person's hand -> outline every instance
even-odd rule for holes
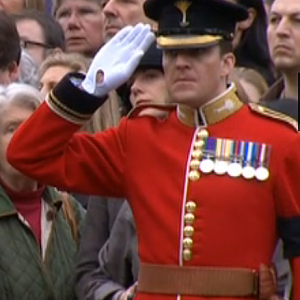
[[[86,92],[99,96],[103,96],[115,89],[127,81],[131,76],[138,65],[142,57],[154,40],[155,36],[149,25],[140,24],[133,27],[128,26],[119,31],[113,38],[100,49],[94,58],[82,83],[81,86]]]
[[[125,291],[121,293],[118,299],[119,300],[126,300],[133,299],[134,296],[136,292],[137,288],[137,282],[134,284]]]
[[[273,265],[270,267],[265,266],[267,265],[261,264],[259,270],[259,299],[262,300],[283,300],[280,296],[276,295],[277,287],[277,279],[278,281],[276,267],[277,266]]]

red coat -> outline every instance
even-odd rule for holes
[[[44,183],[66,189],[88,194],[99,194],[112,197],[124,197],[128,199],[134,212],[139,242],[139,252],[142,262],[190,266],[243,267],[257,270],[261,262],[269,266],[278,236],[278,226],[294,263],[295,289],[295,299],[300,300],[300,266],[299,262],[300,250],[300,140],[297,130],[287,122],[263,115],[256,106],[243,105],[233,97],[234,106],[226,110],[224,105],[226,97],[232,96],[231,92],[201,110],[202,118],[206,126],[195,126],[197,114],[188,109],[184,112],[175,109],[163,120],[152,117],[133,117],[123,119],[119,127],[94,135],[75,133],[81,126],[67,120],[68,115],[62,113],[53,101],[54,95],[36,111],[32,117],[16,133],[8,149],[8,158],[11,164],[24,173]],[[198,156],[193,152],[198,134],[204,127],[211,137],[239,141],[250,141],[271,146],[269,170],[271,176],[266,180],[246,179],[241,176],[235,178],[228,175],[204,174],[191,166],[192,155]],[[189,254],[182,241],[190,235],[184,229],[187,225],[185,218],[188,212],[187,203],[194,217],[191,236],[193,245]],[[62,84],[59,88],[60,101],[64,102],[62,92],[67,87]],[[147,295],[141,294],[137,300],[148,299]],[[193,176],[192,170],[197,170],[200,178]],[[295,244],[290,243],[291,239],[297,240]],[[182,297],[188,299],[193,297]]]

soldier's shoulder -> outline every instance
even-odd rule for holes
[[[148,103],[150,104],[145,104],[139,105],[134,108],[128,113],[127,118],[131,119],[134,118],[147,115],[152,116],[158,118],[164,118],[166,117],[175,110],[176,106],[177,105],[171,104],[154,104]],[[151,109],[151,113],[148,113],[145,111],[149,109]]]
[[[272,120],[276,122],[284,124],[288,126],[293,130],[297,132],[298,132],[298,121],[291,117],[285,114],[267,107],[260,104],[253,103],[249,103],[248,105],[252,113],[267,119]]]

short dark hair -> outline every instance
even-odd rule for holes
[[[0,65],[0,69],[5,70],[12,62],[16,62],[17,65],[19,65],[21,54],[20,39],[15,25],[12,18],[5,13],[0,11]]]
[[[227,54],[228,53],[233,52],[233,45],[231,40],[227,40],[223,39],[224,40],[221,40],[219,44],[220,48],[220,51],[221,55]]]
[[[33,20],[37,22],[41,27],[44,35],[45,43],[50,49],[59,48],[65,51],[65,38],[63,30],[60,25],[54,17],[45,13],[33,10],[26,10],[21,13],[14,15],[13,17],[16,22],[24,20]]]

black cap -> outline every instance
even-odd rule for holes
[[[162,65],[162,50],[157,48],[157,46],[155,42],[154,42],[145,53],[140,62],[137,68],[138,69],[153,69],[151,68],[163,70]]]
[[[200,47],[218,43],[220,40],[225,39],[232,40],[237,22],[244,20],[249,16],[246,8],[240,5],[229,2],[225,0],[147,0],[144,4],[145,15],[149,18],[158,22],[158,35],[157,42],[159,47],[164,48],[181,48]]]

